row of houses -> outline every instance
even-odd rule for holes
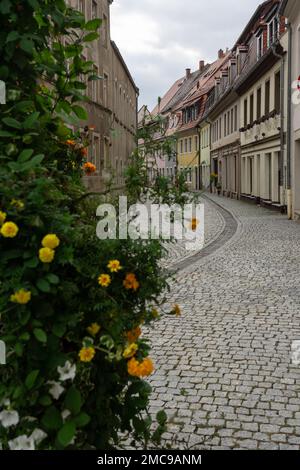
[[[155,156],[155,162],[149,162],[149,175],[154,178],[157,173],[174,179],[177,171],[184,170],[190,189],[209,189],[231,198],[247,199],[282,210],[287,210],[290,218],[300,216],[300,107],[298,101],[297,79],[300,74],[300,1],[267,0],[258,7],[231,50],[219,50],[217,59],[211,65],[200,60],[198,70],[192,72],[187,68],[185,75],[174,83],[151,113],[144,107],[139,113],[140,125],[151,125],[156,116],[162,116],[165,130],[157,137],[158,141],[173,136],[176,143],[172,157],[161,154]]]
[[[86,105],[89,121],[82,123],[82,131],[88,130],[90,144],[88,148],[88,160],[96,166],[96,173],[84,178],[86,184],[92,191],[101,191],[110,179],[116,187],[124,183],[124,170],[128,163],[128,159],[136,147],[137,113],[139,91],[125,62],[115,42],[111,40],[110,31],[110,6],[114,0],[68,0],[68,4],[85,15],[86,21],[97,18],[101,18],[100,38],[84,49],[82,56],[85,60],[94,62],[94,73],[100,79],[87,82],[87,93],[89,100]]]

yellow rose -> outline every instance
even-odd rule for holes
[[[1,225],[5,222],[7,215],[7,214],[1,211],[0,212],[0,225]]]
[[[53,250],[59,246],[60,242],[59,238],[54,234],[49,234],[45,236],[42,241],[42,246],[46,248],[49,248]]]
[[[99,331],[100,331],[101,327],[96,323],[94,323],[90,325],[87,329],[88,333],[89,333],[93,336],[96,336]]]
[[[134,356],[136,353],[138,349],[138,345],[136,343],[132,343],[127,347],[126,348],[123,353],[123,357],[126,359],[128,359]]]
[[[11,302],[12,302],[24,305],[28,303],[31,299],[31,292],[23,289],[22,289],[18,291],[10,297]]]
[[[19,230],[18,226],[13,222],[7,222],[2,225],[0,232],[5,238],[14,238],[17,234]]]
[[[94,348],[92,347],[85,347],[81,349],[79,353],[79,357],[81,362],[91,362],[94,357],[96,352]]]
[[[41,262],[46,263],[50,263],[53,261],[55,254],[54,250],[53,250],[50,248],[44,247],[39,250],[39,258]]]

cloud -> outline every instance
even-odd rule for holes
[[[222,48],[231,47],[237,39],[261,1],[257,0],[250,0],[239,2],[234,0],[114,0],[111,9],[111,23],[112,37],[117,43],[140,90],[140,105],[147,104],[150,109],[154,107],[158,96],[162,96],[172,84],[176,80],[184,75],[186,68],[196,69],[200,59],[210,62],[216,59],[218,50]]]

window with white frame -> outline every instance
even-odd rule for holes
[[[268,46],[270,47],[276,40],[278,36],[278,20],[277,15],[272,18],[268,25]]]

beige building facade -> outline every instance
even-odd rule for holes
[[[89,188],[95,191],[102,190],[108,181],[113,181],[113,186],[121,186],[124,182],[124,170],[128,163],[128,159],[136,146],[138,90],[122,56],[117,46],[110,38],[110,6],[113,0],[69,0],[70,5],[80,11],[85,15],[86,20],[101,18],[100,38],[84,50],[83,55],[84,59],[93,61],[95,65],[95,75],[99,75],[99,80],[95,80],[88,83],[87,93],[90,100],[86,106],[88,113],[88,122],[83,124],[89,127],[90,145],[88,151],[88,160],[95,164],[97,169],[95,174],[84,179]]]
[[[287,34],[288,38],[289,57],[288,64],[288,75],[287,79],[288,89],[287,95],[288,103],[287,115],[285,120],[287,129],[287,163],[288,169],[287,173],[289,193],[288,194],[288,214],[290,218],[300,219],[300,4],[299,0],[283,0],[281,8],[281,13],[287,17],[288,23],[288,30]]]

